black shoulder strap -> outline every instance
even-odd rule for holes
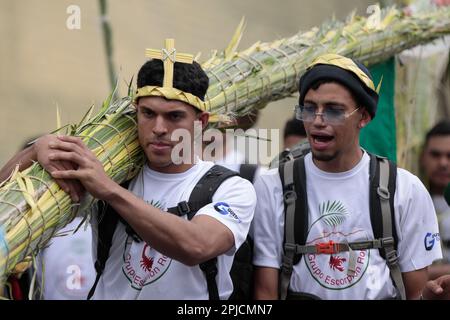
[[[241,177],[251,182],[252,184],[254,181],[255,175],[258,168],[258,165],[254,164],[245,164],[245,163],[240,165],[239,174]]]
[[[385,259],[390,271],[390,276],[398,292],[398,296],[402,299],[406,299],[406,292],[400,268],[398,262],[398,256],[397,252],[398,240],[397,232],[395,222],[394,200],[396,185],[397,168],[395,164],[385,158],[370,154],[371,159],[370,168],[370,206],[371,222],[375,239],[381,239],[383,245],[379,250],[381,256]]]
[[[194,187],[190,195],[188,203],[185,201],[181,202],[175,207],[168,208],[167,211],[173,214],[180,216],[188,215],[187,216],[190,221],[199,210],[206,205],[212,202],[212,199],[214,194],[222,183],[227,179],[238,175],[238,173],[219,165],[215,165],[206,172]]]
[[[282,182],[285,211],[285,222],[284,226],[283,251],[282,263],[280,276],[279,289],[281,299],[286,299],[290,280],[292,274],[293,266],[299,262],[302,256],[294,252],[297,244],[303,245],[306,243],[308,224],[309,226],[308,213],[308,203],[306,189],[306,174],[305,170],[304,157],[300,157],[295,160],[292,160],[280,165],[279,170],[279,174]]]
[[[380,161],[385,158],[369,153],[370,159],[369,171],[370,187],[369,193],[370,199],[370,215],[372,227],[375,239],[379,239],[383,238],[383,226],[381,205],[378,190],[380,183]],[[392,233],[394,240],[394,247],[397,251],[398,238],[395,223],[394,201],[394,197],[396,189],[396,184],[397,168],[396,164],[391,161],[388,161],[389,165],[389,175],[388,190],[390,195],[389,200],[392,225]],[[383,250],[380,249],[380,255],[386,260]]]
[[[99,280],[104,270],[106,262],[109,256],[109,252],[112,245],[112,241],[113,237],[117,224],[119,220],[119,216],[117,212],[109,205],[105,202],[99,201],[98,204],[98,226],[97,249],[97,255],[95,263],[96,277],[95,281],[88,294],[87,300],[90,300],[94,293]],[[127,189],[129,185],[130,181],[125,181],[121,186]]]
[[[295,216],[294,227],[295,233],[294,237],[297,244],[301,245],[305,245],[307,238],[307,231],[309,226],[308,207],[308,201],[306,185],[306,177],[304,157],[300,157],[297,161],[294,162],[294,183],[297,187],[297,194]],[[301,255],[298,255],[294,260],[294,264],[296,264],[301,260]]]
[[[215,165],[209,170],[208,170],[195,186],[192,191],[188,203],[192,205],[192,210],[195,210],[195,213],[204,206],[212,202],[213,196],[222,183],[229,178],[236,176],[238,176],[238,173],[219,165]]]
[[[282,164],[287,162],[298,158],[304,156],[311,151],[311,148],[309,143],[308,140],[304,140],[290,149],[286,149],[284,150],[273,159],[269,165],[269,169],[278,168]]]
[[[210,168],[198,182],[193,189],[188,202],[185,201],[181,202],[175,207],[168,208],[167,211],[173,214],[180,216],[186,215],[190,221],[201,208],[212,202],[212,199],[214,194],[222,183],[227,179],[237,175],[239,173],[218,165],[214,165],[211,169]],[[204,272],[206,278],[209,296],[209,300],[219,300],[219,295],[216,279],[218,271],[217,266],[217,256],[199,265],[200,269]]]

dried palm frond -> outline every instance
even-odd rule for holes
[[[73,205],[69,196],[54,181],[51,177],[37,162],[22,172],[15,171],[8,182],[4,183],[0,190],[0,228],[4,229],[3,254],[0,250],[0,276],[7,274],[20,262],[40,248],[44,247],[47,242],[58,230],[62,228],[73,219],[78,210],[78,206]],[[134,110],[131,104],[131,98],[127,97],[111,104],[108,98],[99,114],[90,119],[91,108],[79,125],[73,126],[70,134],[81,138],[94,153],[103,164],[106,172],[109,176],[119,183],[134,176],[143,164],[143,155],[137,139],[137,129]]]

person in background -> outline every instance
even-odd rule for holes
[[[34,295],[34,299],[45,300],[86,300],[90,289],[94,283],[96,275],[92,253],[92,229],[89,223],[80,226],[84,218],[76,216],[73,221],[60,230],[56,236],[52,238],[48,246],[42,250],[38,254],[35,267],[37,271],[37,290]]]
[[[220,141],[222,147],[221,158],[219,153],[214,160],[215,164],[220,165],[239,173],[241,177],[253,183],[256,177],[266,170],[258,163],[250,163],[249,151],[248,144],[257,142],[256,137],[250,137],[237,135],[233,132],[224,132],[222,136],[222,141]],[[257,110],[248,115],[240,118],[236,118],[237,128],[242,129],[244,132],[253,127],[257,121],[259,116],[259,111]],[[243,146],[245,150],[241,150]]]
[[[444,191],[450,182],[450,119],[439,121],[426,135],[424,146],[420,160],[421,167],[425,176],[425,183],[428,184],[428,189],[432,198],[438,219],[441,246],[443,251],[443,259],[429,267],[430,279],[434,279],[442,275],[450,274],[450,207],[446,202],[444,198]]]
[[[283,149],[290,149],[296,145],[306,140],[307,137],[303,122],[293,117],[287,121],[284,127],[283,134]]]

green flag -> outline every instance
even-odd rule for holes
[[[392,161],[396,161],[396,133],[395,110],[394,104],[395,86],[395,58],[391,58],[385,62],[375,65],[370,68],[376,88],[382,78],[382,82],[376,116],[366,127],[361,130],[360,139],[361,146],[368,151],[386,157]]]

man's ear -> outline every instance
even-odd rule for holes
[[[202,124],[202,130],[206,130],[205,129],[208,124],[209,117],[209,113],[207,112],[203,112],[199,114],[198,118],[199,122],[200,120]]]
[[[361,114],[362,116],[358,123],[358,128],[361,129],[368,125],[368,124],[371,120],[371,117],[369,113],[366,108],[363,108]]]

